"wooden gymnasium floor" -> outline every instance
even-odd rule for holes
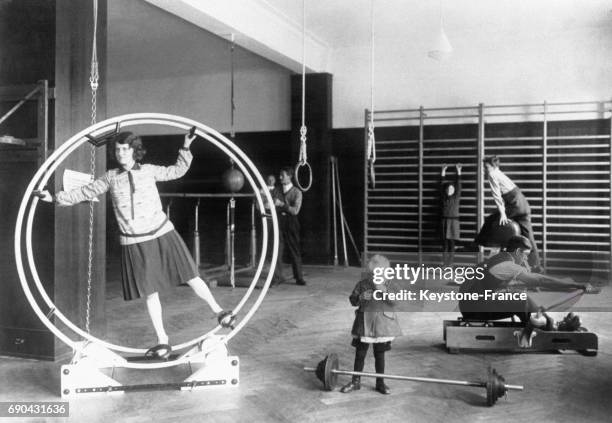
[[[352,367],[353,349],[349,344],[353,312],[346,297],[361,273],[355,268],[307,267],[308,287],[285,284],[271,290],[254,318],[230,343],[231,352],[241,357],[241,379],[239,388],[188,392],[167,391],[141,392],[110,396],[104,395],[70,401],[70,419],[48,419],[54,422],[145,422],[149,421],[212,422],[384,422],[474,422],[485,421],[508,422],[610,422],[612,418],[612,344],[611,313],[581,313],[584,324],[599,335],[600,351],[598,357],[584,357],[575,353],[552,354],[471,354],[449,355],[442,346],[442,320],[456,318],[455,312],[400,313],[400,317],[405,336],[397,339],[387,357],[387,371],[391,373],[471,380],[485,377],[487,365],[491,364],[511,383],[525,385],[525,392],[512,392],[491,408],[484,406],[485,389],[391,381],[392,395],[383,396],[373,391],[373,379],[365,380],[362,390],[351,394],[322,391],[320,382],[313,375],[302,372],[303,365],[314,365],[329,352],[337,352],[345,367]],[[4,357],[0,360],[0,401],[59,401],[59,364]],[[107,301],[108,331],[106,339],[132,345],[150,345],[154,340],[143,302],[126,303],[121,299],[118,285],[110,284]],[[209,312],[191,293],[190,288],[178,288],[164,297],[166,325],[175,343],[201,333],[213,324]],[[235,304],[245,290],[220,287],[213,291],[223,305]],[[176,367],[162,372],[148,374],[148,378],[161,381],[179,381],[186,369]],[[366,360],[366,371],[374,371],[371,350]],[[610,305],[611,290],[607,287],[602,294]],[[349,377],[339,377],[343,383]],[[20,419],[5,419],[14,423]]]

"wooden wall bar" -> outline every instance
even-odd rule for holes
[[[332,75],[327,73],[314,73],[306,75],[305,112],[307,131],[307,147],[308,161],[312,168],[313,183],[311,189],[303,195],[303,200],[300,218],[302,240],[302,257],[305,263],[312,264],[327,264],[331,262],[330,257],[332,232],[331,227],[331,179],[329,167],[329,159],[331,155],[332,113]],[[302,94],[301,75],[292,75],[291,80],[292,99],[291,104],[291,121],[292,135],[289,141],[293,150],[290,165],[295,165],[299,156]],[[307,171],[302,171],[302,184],[307,185]]]
[[[435,109],[415,109],[411,111],[381,112],[382,121],[396,125],[416,120],[419,125],[394,127],[395,132],[403,130],[406,135],[403,140],[384,138],[385,129],[378,121],[376,141],[378,157],[376,164],[377,189],[367,188],[365,219],[364,250],[366,254],[382,253],[397,257],[423,253],[423,262],[439,261],[440,243],[438,233],[439,176],[442,164],[463,164],[463,191],[461,207],[461,245],[468,246],[473,239],[485,216],[496,209],[488,185],[483,175],[482,156],[497,155],[501,160],[501,169],[517,183],[530,203],[535,236],[548,269],[556,273],[579,272],[603,277],[609,273],[611,252],[611,206],[610,202],[611,166],[610,118],[598,119],[580,119],[582,103],[573,112],[571,104],[565,106],[569,120],[550,120],[549,116],[560,114],[560,110],[549,111],[550,104],[545,103],[538,113],[508,113],[513,121],[499,121],[504,111],[493,106],[491,111],[483,105],[471,110]],[[475,256],[458,254],[456,262],[474,262]],[[439,125],[435,118],[443,118],[460,123]],[[408,134],[416,132],[420,135],[411,139]]]
[[[55,147],[59,147],[73,135],[91,124],[91,92],[89,80],[93,32],[93,2],[84,1],[56,0],[56,31],[55,98]],[[89,209],[88,203],[68,208],[57,208],[55,223],[55,300],[58,307],[80,327],[84,327],[87,292],[87,280]],[[94,251],[91,311],[92,320],[92,334],[104,335],[104,304],[106,232],[105,199],[101,198],[95,206],[94,233]],[[101,122],[106,116],[106,0],[98,0],[98,23],[97,46],[100,79],[97,97],[97,120]],[[88,144],[76,150],[56,172],[60,176],[65,168],[89,173],[90,149]],[[104,148],[100,148],[96,155],[96,177],[106,171],[106,154]],[[68,352],[63,344],[56,340],[56,357]],[[55,177],[55,190],[61,189],[61,177]]]

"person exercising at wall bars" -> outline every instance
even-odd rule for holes
[[[511,237],[501,252],[487,260],[484,264],[484,277],[480,279],[474,278],[461,285],[460,292],[465,293],[479,293],[479,301],[463,300],[459,301],[459,308],[464,319],[475,320],[498,320],[512,317],[516,315],[525,326],[519,337],[519,344],[522,348],[531,346],[531,340],[533,329],[573,331],[580,329],[580,319],[571,313],[561,322],[556,324],[540,305],[527,295],[527,300],[499,300],[485,299],[485,291],[489,290],[496,293],[511,292],[523,292],[525,287],[540,287],[552,289],[574,289],[581,290],[585,293],[594,293],[598,290],[588,283],[584,284],[531,272],[526,261],[531,252],[531,244],[526,237],[520,235]]]
[[[453,265],[455,246],[456,241],[460,241],[460,228],[459,213],[461,197],[461,174],[462,166],[456,163],[455,167],[456,171],[454,181],[450,182],[446,180],[447,165],[443,165],[440,177],[440,186],[441,190],[440,197],[440,234],[443,247],[443,266]]]
[[[529,263],[534,272],[542,272],[537,246],[534,236],[531,221],[530,207],[528,201],[513,181],[499,169],[500,160],[497,156],[488,157],[483,160],[485,171],[497,209],[497,211],[486,218],[482,228],[475,240],[477,245],[487,245],[487,238],[491,236],[497,225],[501,226],[509,224],[510,220],[514,220],[519,226],[521,235],[525,236],[529,241],[531,246],[531,252],[529,258]]]
[[[92,200],[110,190],[114,213],[120,230],[122,286],[125,301],[144,297],[152,323],[159,343],[146,352],[146,358],[167,359],[171,351],[163,324],[161,304],[158,293],[170,287],[186,283],[204,300],[216,315],[218,323],[225,327],[232,327],[235,321],[231,311],[224,311],[215,299],[205,282],[200,278],[199,271],[184,242],[163,210],[156,183],[180,178],[187,172],[193,159],[190,146],[196,137],[193,129],[186,135],[175,164],[167,167],[140,163],[146,152],[140,137],[130,132],[123,132],[115,135],[113,148],[119,168],[110,170],[91,183],[67,192],[61,191],[52,196],[48,190],[33,192],[45,202],[54,202],[60,206],[71,206],[81,202]]]

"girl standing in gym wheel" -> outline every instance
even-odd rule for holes
[[[224,327],[231,327],[235,320],[231,311],[224,311],[217,302],[206,284],[199,276],[199,271],[188,249],[163,210],[156,183],[181,178],[189,168],[193,158],[189,148],[196,137],[193,129],[185,136],[183,146],[179,151],[176,163],[167,167],[140,163],[146,152],[140,137],[130,132],[116,134],[113,148],[119,168],[110,170],[90,184],[67,192],[61,191],[53,196],[46,190],[33,192],[44,201],[56,203],[60,206],[69,206],[94,199],[110,190],[114,213],[120,230],[122,287],[125,301],[145,297],[147,308],[159,343],[147,351],[146,356],[150,358],[168,359],[171,349],[163,323],[159,292],[184,283],[188,284],[200,298],[204,300],[216,315],[218,322]]]

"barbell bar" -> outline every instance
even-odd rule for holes
[[[318,363],[317,368],[309,367],[304,367],[304,371],[310,372],[314,372],[319,380],[324,383],[324,388],[329,391],[333,390],[337,385],[337,378],[339,374],[348,375],[409,381],[418,382],[477,387],[486,389],[486,402],[488,406],[493,406],[498,398],[505,395],[510,390],[523,391],[524,387],[521,385],[511,385],[505,383],[505,379],[492,368],[488,368],[487,381],[467,381],[419,377],[351,371],[339,368],[339,359],[337,354],[331,353],[325,357],[325,359]]]

